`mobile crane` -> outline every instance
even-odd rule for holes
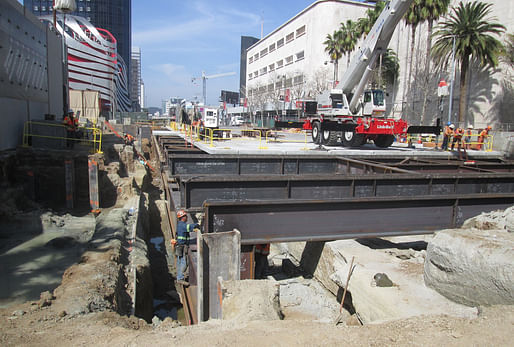
[[[367,36],[336,89],[326,91],[318,96],[314,115],[304,120],[303,129],[312,130],[312,142],[335,145],[340,138],[344,147],[355,147],[360,146],[372,139],[377,147],[389,147],[394,141],[396,135],[422,132],[439,134],[441,127],[413,126],[409,127],[406,121],[400,119],[386,118],[385,113],[386,109],[384,91],[379,89],[364,90],[371,74],[371,69],[380,55],[385,52],[396,26],[410,6],[413,0],[393,0],[388,2]]]

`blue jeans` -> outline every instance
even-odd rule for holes
[[[186,259],[185,255],[181,256],[177,256],[177,280],[184,280],[184,272],[186,268]]]

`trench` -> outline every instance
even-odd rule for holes
[[[167,318],[178,321],[185,325],[185,320],[181,302],[175,286],[175,261],[169,245],[170,232],[163,197],[163,190],[162,183],[159,176],[147,169],[147,174],[143,182],[142,190],[148,197],[147,217],[148,223],[148,229],[145,233],[145,241],[147,248],[147,253],[150,269],[150,277],[137,278],[143,282],[138,284],[138,288],[150,288],[151,294],[151,300],[136,300],[136,312],[152,312],[152,317],[141,317],[150,322],[155,322],[155,316],[161,321]],[[146,152],[147,159],[149,159],[150,153]]]

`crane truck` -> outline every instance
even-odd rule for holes
[[[396,26],[410,6],[413,0],[393,0],[388,2],[359,49],[358,53],[352,59],[350,65],[336,88],[321,93],[315,102],[314,113],[309,116],[302,125],[305,130],[312,130],[312,142],[329,145],[336,145],[340,139],[344,147],[358,147],[372,139],[377,147],[388,147],[395,141],[395,135],[403,135],[409,133],[432,133],[439,134],[441,129],[439,125],[433,127],[429,126],[408,126],[407,122],[401,119],[386,118],[385,114],[386,110],[384,91],[379,89],[365,89],[371,75],[372,68],[381,54],[385,53]],[[287,122],[277,122],[276,127],[288,127]]]

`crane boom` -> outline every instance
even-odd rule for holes
[[[413,0],[393,0],[388,2],[361,46],[357,55],[352,59],[349,67],[344,74],[340,84],[340,87],[345,94],[353,94],[351,101],[349,103],[350,110],[354,113],[360,97],[369,79],[371,70],[379,55],[385,52],[397,25],[409,8]]]
[[[206,75],[204,71],[202,71],[202,75],[201,76],[202,80],[203,94],[203,102],[205,106],[206,104],[206,80],[216,78],[230,76],[237,74],[234,72],[221,73],[212,75]],[[193,76],[192,81],[199,79],[194,77]]]

